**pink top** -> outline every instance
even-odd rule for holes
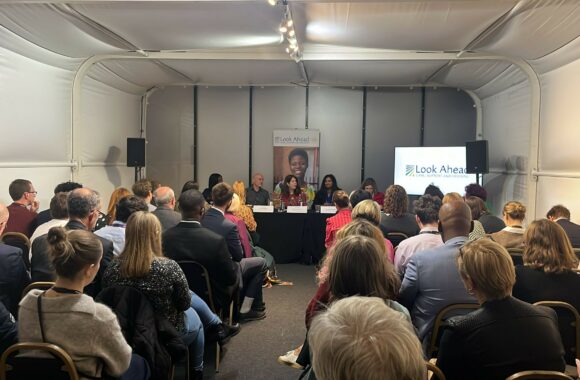
[[[247,229],[244,221],[240,218],[228,212],[227,211],[224,215],[225,218],[237,225],[239,236],[244,253],[244,257],[248,258],[252,257],[252,249]]]

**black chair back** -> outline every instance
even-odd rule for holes
[[[437,357],[439,345],[442,336],[445,329],[448,325],[447,320],[453,316],[464,315],[479,308],[480,304],[470,303],[458,303],[456,304],[450,304],[439,311],[436,316],[431,334],[430,341],[427,353],[427,359]]]
[[[580,357],[580,315],[573,305],[559,301],[541,301],[534,304],[535,305],[540,305],[552,308],[556,311],[558,318],[558,328],[561,336],[565,351],[565,359],[567,364],[570,365],[575,366],[575,359]]]
[[[41,343],[21,342],[10,347],[5,351],[0,360],[0,379],[5,380],[30,379],[73,380],[80,380],[73,361],[69,354],[59,346],[48,343]],[[31,356],[32,351],[39,351],[44,352],[47,356]],[[19,355],[20,351],[25,351],[27,352]]]
[[[523,250],[520,248],[509,248],[507,250],[511,257],[514,264],[515,265],[523,265]]]
[[[7,232],[0,237],[0,239],[4,244],[21,249],[22,253],[22,258],[27,270],[30,270],[31,265],[29,255],[31,245],[29,240],[25,234],[14,232]]]
[[[212,292],[210,280],[208,272],[204,266],[195,261],[179,261],[178,264],[182,269],[189,285],[189,288],[205,301],[213,312],[217,314]]]
[[[386,238],[392,243],[393,247],[397,247],[400,243],[401,242],[409,237],[409,236],[401,232],[388,232]]]

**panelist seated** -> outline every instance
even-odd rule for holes
[[[333,194],[338,190],[342,190],[337,186],[337,181],[333,173],[325,175],[320,188],[317,192],[315,196],[312,208],[314,209],[316,205],[321,206],[329,206],[333,205]]]
[[[307,205],[307,197],[305,193],[301,189],[298,185],[298,181],[296,176],[292,175],[287,175],[281,187],[281,201],[284,206],[303,206]]]
[[[448,320],[448,327],[443,334],[440,345],[437,364],[448,380],[463,379],[485,380],[504,379],[514,373],[530,369],[541,370],[565,371],[564,350],[558,327],[556,312],[550,308],[532,305],[512,297],[512,289],[516,280],[515,272],[511,258],[504,247],[487,239],[481,239],[460,247],[456,262],[462,280],[468,292],[475,295],[481,307],[475,311],[463,316],[453,317]]]

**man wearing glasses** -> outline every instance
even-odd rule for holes
[[[5,232],[18,232],[23,234],[30,238],[37,226],[36,220],[39,203],[36,198],[37,192],[32,184],[29,180],[21,179],[16,179],[9,185],[9,193],[13,201],[11,205],[7,207],[9,211],[10,215]]]

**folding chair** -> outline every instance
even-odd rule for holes
[[[22,299],[29,291],[34,289],[47,290],[54,286],[54,282],[32,282],[34,283],[30,283],[27,287],[26,286],[22,293]]]
[[[580,314],[575,308],[575,307],[565,302],[557,301],[540,301],[533,304],[536,305],[546,306],[554,309],[558,316],[558,326],[559,330],[565,350],[565,358],[567,364],[575,366],[575,358],[580,358]]]
[[[401,232],[388,232],[386,238],[392,243],[393,247],[397,247],[400,243],[401,242],[409,237],[409,236]]]
[[[506,380],[573,380],[572,378],[563,373],[555,371],[553,371],[529,370],[531,371],[524,371],[516,373],[508,377]]]
[[[443,333],[444,329],[448,326],[446,320],[453,316],[464,314],[467,313],[459,313],[459,311],[470,311],[478,309],[481,305],[473,303],[457,303],[455,304],[451,304],[445,307],[438,312],[435,319],[433,329],[431,335],[427,353],[428,358],[435,357],[437,356],[439,342]]]
[[[0,238],[0,239],[4,244],[18,248],[22,250],[22,258],[27,270],[30,270],[31,265],[29,255],[31,245],[30,241],[27,236],[21,233],[17,232],[5,232]]]
[[[514,264],[515,265],[523,265],[523,249],[519,248],[509,248],[507,250],[511,257]]]
[[[0,360],[0,380],[33,379],[72,380],[79,380],[79,376],[73,361],[69,354],[63,349],[56,345],[48,343],[41,343],[23,342],[12,345],[5,351]],[[29,356],[30,350],[44,352],[47,356]],[[22,351],[28,351],[25,353],[18,354]]]
[[[182,269],[188,282],[189,288],[207,303],[211,310],[223,319],[223,310],[217,308],[214,301],[210,278],[207,270],[203,265],[195,261],[179,261],[178,264]],[[216,372],[219,372],[220,358],[221,348],[218,341],[216,344],[216,359],[215,364],[216,368]],[[229,305],[229,323],[233,324],[233,300]]]

